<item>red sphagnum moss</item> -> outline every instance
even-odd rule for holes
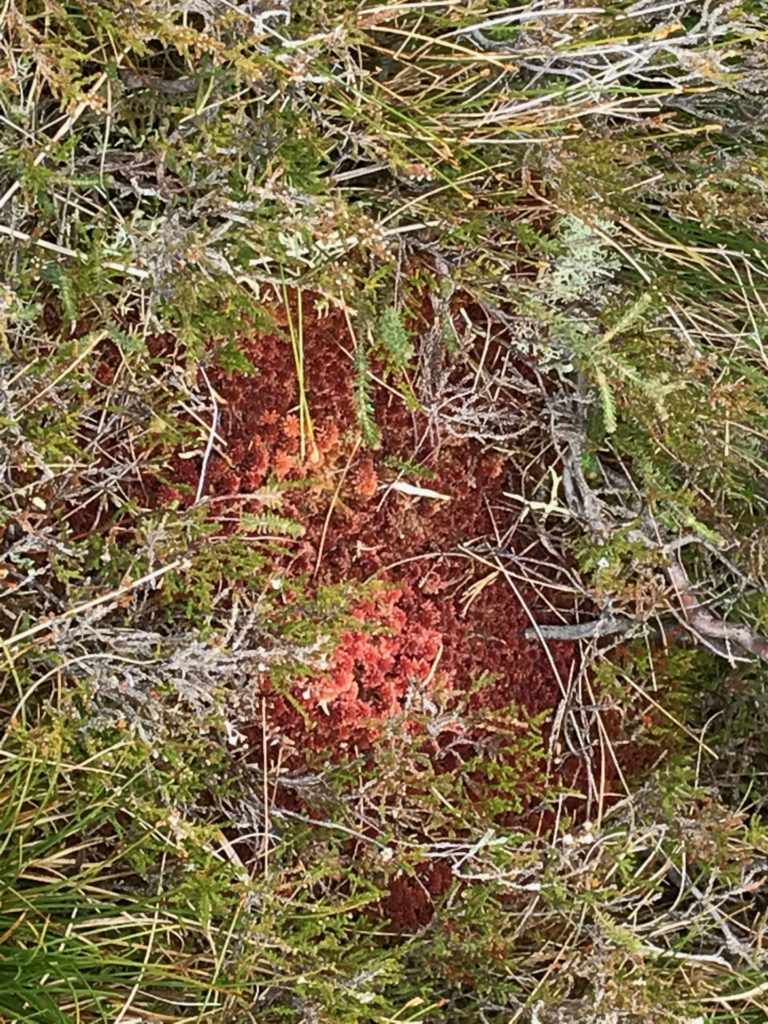
[[[283,598],[290,604],[293,579],[316,585],[378,581],[385,586],[365,594],[351,611],[361,628],[350,627],[341,635],[322,672],[298,679],[290,694],[283,693],[263,672],[254,678],[254,696],[264,698],[268,750],[282,765],[297,768],[323,750],[338,760],[370,749],[392,721],[434,758],[437,770],[449,770],[456,757],[470,756],[504,730],[504,713],[513,707],[534,715],[555,710],[578,668],[578,645],[562,642],[543,645],[524,636],[532,617],[545,622],[553,613],[522,580],[511,586],[502,574],[461,552],[463,542],[505,535],[505,545],[546,566],[549,560],[534,536],[508,529],[516,516],[503,492],[522,492],[522,470],[514,462],[469,440],[443,435],[388,387],[374,387],[375,412],[382,439],[381,449],[371,453],[360,444],[353,392],[351,354],[356,346],[343,310],[318,313],[312,294],[301,297],[304,370],[312,427],[303,437],[293,351],[287,332],[247,334],[237,344],[258,373],[247,374],[209,367],[199,382],[201,397],[214,395],[218,414],[216,442],[207,459],[181,450],[163,456],[163,478],[145,471],[136,497],[152,507],[190,507],[200,495],[223,533],[242,529],[243,516],[273,510],[274,485],[283,485],[279,513],[302,525],[304,534],[273,567],[283,580]],[[378,910],[397,930],[412,931],[426,924],[452,879],[449,866],[431,863],[392,880]],[[562,787],[585,791],[590,774],[599,776],[607,800],[620,776],[646,764],[649,754],[626,743],[621,768],[612,761],[595,765],[576,754],[564,756],[559,769]],[[71,521],[74,531],[99,527],[102,511],[90,506],[77,510]],[[176,341],[168,333],[148,340],[152,356],[175,359]],[[264,719],[238,724],[261,758]],[[107,347],[98,378],[109,382],[120,359]],[[390,487],[395,480],[417,483],[444,497],[431,497]],[[424,706],[440,706],[441,727],[424,730]],[[605,728],[620,738],[622,722],[605,716]],[[530,810],[528,827],[547,827],[539,812]],[[426,479],[410,477],[407,467],[416,463]],[[283,312],[277,303],[272,311],[279,326]],[[472,685],[481,675],[492,680],[479,688]],[[442,714],[461,705],[461,715]]]
[[[520,472],[515,464],[471,441],[445,437],[436,441],[427,421],[384,386],[375,390],[375,410],[382,437],[382,449],[371,453],[360,446],[353,399],[350,354],[355,345],[342,310],[318,314],[311,295],[302,298],[304,372],[313,428],[312,443],[302,443],[293,351],[289,340],[278,333],[246,336],[239,346],[258,372],[255,376],[209,368],[208,381],[219,405],[218,443],[205,468],[204,495],[224,530],[233,529],[242,513],[260,513],[267,507],[257,492],[271,481],[302,483],[284,492],[280,512],[303,525],[305,534],[279,568],[289,590],[291,578],[301,576],[318,584],[378,580],[392,587],[360,601],[353,611],[362,624],[343,633],[323,673],[300,679],[288,698],[262,677],[253,680],[255,691],[266,696],[266,723],[270,745],[281,747],[281,763],[299,765],[308,751],[329,750],[336,759],[370,748],[386,721],[398,716],[407,730],[410,695],[431,686],[458,695],[478,737],[485,715],[492,732],[494,716],[513,706],[533,714],[555,709],[578,666],[578,646],[565,642],[541,644],[524,636],[532,615],[546,622],[548,612],[535,592],[520,581],[513,588],[502,575],[461,553],[461,542],[496,536],[514,516],[502,492],[520,490]],[[147,475],[144,484],[150,504],[191,506],[199,487],[202,459],[172,456],[164,484]],[[431,877],[395,880],[382,912],[404,927],[416,926],[431,914]],[[398,473],[391,468],[415,459],[430,474],[424,485],[446,498],[424,497],[390,488]],[[583,789],[589,772],[584,760],[571,755],[562,762],[563,786]],[[607,762],[597,767],[606,795],[617,788],[619,766]],[[527,557],[548,560],[534,539],[514,533]],[[262,721],[241,725],[260,751]],[[489,674],[493,682],[469,692],[479,675]],[[437,754],[443,740],[439,734],[424,738]],[[628,762],[636,754],[627,746]]]
[[[279,736],[287,737],[294,743],[300,739],[302,748],[329,750],[342,756],[352,748],[357,750],[369,748],[379,734],[383,723],[400,714],[410,689],[429,677],[432,667],[441,649],[442,638],[439,631],[419,623],[409,622],[399,602],[403,596],[398,589],[387,589],[359,602],[352,611],[352,617],[360,620],[361,628],[344,631],[329,661],[327,672],[302,681],[290,700],[276,691],[270,698],[269,721]],[[306,726],[307,714],[314,725],[310,730]],[[296,707],[302,705],[304,716]]]

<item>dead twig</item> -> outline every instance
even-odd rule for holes
[[[666,571],[678,598],[687,623],[695,635],[706,641],[719,641],[724,643],[730,660],[734,660],[730,648],[734,645],[768,663],[768,639],[746,624],[731,624],[707,611],[694,592],[693,587],[683,566],[675,559],[670,559]]]
[[[625,635],[634,629],[639,628],[642,624],[629,616],[608,614],[587,622],[563,625],[555,624],[541,624],[524,630],[526,639],[542,639],[570,641],[592,639],[619,634]]]

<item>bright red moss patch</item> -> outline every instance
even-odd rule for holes
[[[311,296],[303,297],[304,376],[314,432],[302,436],[293,352],[288,338],[276,333],[243,337],[239,348],[258,371],[256,376],[210,368],[199,386],[203,396],[210,387],[218,410],[216,442],[203,470],[203,454],[175,453],[162,482],[148,472],[143,481],[144,499],[157,508],[172,503],[189,508],[200,492],[224,532],[241,528],[243,514],[258,514],[275,508],[263,489],[285,483],[278,512],[301,524],[305,532],[273,570],[282,577],[284,598],[290,605],[293,580],[303,579],[303,586],[376,580],[388,586],[359,601],[352,611],[360,626],[345,629],[322,671],[298,678],[288,695],[262,674],[254,680],[254,696],[264,697],[265,720],[239,723],[260,759],[265,723],[268,752],[285,767],[299,769],[320,750],[338,759],[370,749],[389,721],[412,733],[441,771],[450,771],[505,734],[504,713],[515,707],[531,714],[554,711],[579,667],[577,645],[563,642],[544,645],[524,637],[532,619],[551,622],[552,610],[519,576],[510,583],[497,569],[492,547],[534,560],[540,572],[550,559],[535,536],[514,528],[518,514],[503,492],[522,492],[521,467],[472,441],[438,435],[422,414],[408,410],[401,398],[382,386],[375,391],[376,416],[384,444],[376,453],[361,448],[352,392],[354,340],[341,310],[317,315]],[[412,931],[426,924],[452,881],[448,865],[425,864],[412,876],[396,875],[378,911],[397,930]],[[565,756],[559,767],[563,786],[586,791],[590,771],[600,778],[605,798],[620,790],[618,769],[612,760],[594,766],[591,753]],[[468,555],[460,545],[485,539],[491,547],[486,564]],[[396,480],[421,485],[443,497],[421,496],[391,488]],[[446,722],[425,729],[424,708],[438,708]],[[629,746],[624,767],[638,765],[638,752]],[[547,826],[539,812],[530,811],[529,826]],[[472,686],[485,673],[493,681],[477,689]],[[608,720],[608,729],[621,735],[621,722]],[[463,720],[451,719],[450,710],[461,705]],[[556,583],[557,568],[546,570]]]
[[[556,672],[566,681],[573,668],[574,645],[550,644],[554,665],[541,646],[522,636],[530,620],[517,595],[499,578],[472,596],[467,589],[485,573],[454,549],[464,541],[493,536],[495,526],[510,518],[501,491],[515,488],[517,470],[492,453],[483,453],[477,444],[448,438],[429,442],[427,421],[382,387],[376,393],[376,412],[383,439],[383,450],[373,453],[358,449],[350,354],[354,346],[341,310],[317,316],[310,297],[303,298],[305,374],[314,432],[302,452],[293,351],[287,339],[276,334],[244,338],[240,348],[259,372],[254,376],[209,369],[208,376],[219,405],[218,443],[207,464],[203,492],[226,525],[244,512],[264,512],[265,502],[255,494],[271,480],[305,483],[303,487],[285,492],[279,512],[302,524],[306,533],[284,575],[313,574],[318,583],[376,578],[396,585],[396,592],[359,607],[355,614],[389,630],[391,635],[345,634],[332,660],[326,677],[300,683],[302,697],[316,722],[317,740],[364,743],[373,726],[361,722],[396,713],[410,688],[426,680],[439,653],[435,676],[465,689],[481,671],[498,675],[498,682],[472,697],[474,705],[499,708],[515,701],[534,712],[553,707],[561,694]],[[201,458],[173,457],[165,485],[146,481],[151,503],[191,505],[200,483]],[[387,489],[398,473],[390,468],[393,459],[417,461],[430,476],[424,480],[402,477],[446,496],[449,500],[423,498]],[[291,706],[276,697],[269,716],[273,730],[295,737],[300,722]],[[529,607],[541,613],[535,593],[525,593]]]
[[[370,747],[380,732],[383,722],[401,713],[410,688],[429,677],[434,661],[441,649],[441,634],[435,629],[416,623],[409,623],[406,614],[399,604],[402,594],[396,589],[390,589],[360,602],[351,614],[360,620],[361,629],[345,631],[329,660],[327,672],[302,681],[291,701],[275,692],[270,705],[270,721],[279,727],[280,735],[292,738],[301,737],[303,746],[340,752]],[[307,730],[305,718],[296,707],[297,701],[312,720],[314,728]]]
[[[200,485],[203,456],[178,452],[171,460],[164,483],[148,475],[143,481],[150,504],[191,506],[199,489],[224,530],[235,529],[243,515],[271,509],[262,489],[276,482],[295,485],[284,491],[279,512],[301,524],[306,532],[279,569],[287,583],[300,576],[317,584],[376,579],[395,587],[356,606],[362,629],[344,633],[324,672],[298,680],[290,697],[254,679],[258,693],[268,693],[267,726],[270,744],[283,745],[283,763],[301,763],[302,751],[331,749],[337,757],[371,746],[386,720],[403,714],[410,695],[426,687],[463,695],[483,672],[495,678],[464,702],[474,721],[514,705],[532,714],[555,709],[577,668],[578,646],[563,642],[544,645],[524,637],[532,617],[547,622],[553,613],[521,579],[512,586],[495,568],[492,556],[487,566],[461,552],[460,545],[485,538],[492,544],[516,522],[516,511],[503,492],[522,490],[519,466],[474,442],[435,434],[424,416],[408,409],[401,398],[382,386],[375,391],[376,416],[383,438],[382,450],[370,452],[360,447],[353,398],[352,339],[342,310],[318,315],[311,296],[304,296],[302,313],[305,380],[314,432],[302,437],[293,350],[288,338],[276,333],[244,337],[239,347],[258,371],[255,376],[209,368],[201,393],[210,386],[218,408],[217,438]],[[518,531],[505,536],[500,546],[545,564],[549,557],[535,539]],[[584,765],[572,757],[564,762],[564,785],[584,785]],[[443,497],[426,497],[390,488],[396,479],[423,486]],[[601,766],[607,794],[614,788],[618,774],[613,763]],[[243,727],[259,749],[261,723]],[[399,475],[396,467],[417,463],[422,477],[407,469]]]

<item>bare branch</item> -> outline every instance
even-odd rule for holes
[[[666,570],[669,579],[675,589],[687,621],[693,632],[704,639],[724,642],[728,648],[733,644],[768,663],[768,640],[746,624],[734,625],[713,615],[705,609],[695,594],[687,574],[681,564],[676,560],[670,560]]]
[[[608,615],[586,622],[567,625],[543,624],[526,629],[524,634],[527,639],[570,640],[593,639],[618,634],[625,634],[639,627],[640,623],[626,615]]]

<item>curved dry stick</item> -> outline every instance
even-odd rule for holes
[[[679,600],[683,615],[678,614],[678,620],[684,625],[710,650],[733,661],[731,647],[735,646],[768,663],[768,639],[752,628],[743,624],[735,625],[713,615],[705,609],[694,593],[689,578],[679,562],[671,560],[665,569]],[[527,639],[540,639],[570,641],[596,639],[617,634],[627,634],[634,628],[642,626],[641,622],[625,615],[604,615],[597,619],[582,623],[559,625],[544,624],[526,629],[524,634]]]
[[[747,625],[733,625],[713,615],[706,610],[694,593],[689,579],[682,565],[676,560],[671,560],[665,570],[676,592],[684,613],[686,621],[694,633],[706,640],[720,641],[729,646],[733,644],[768,663],[768,639]]]

